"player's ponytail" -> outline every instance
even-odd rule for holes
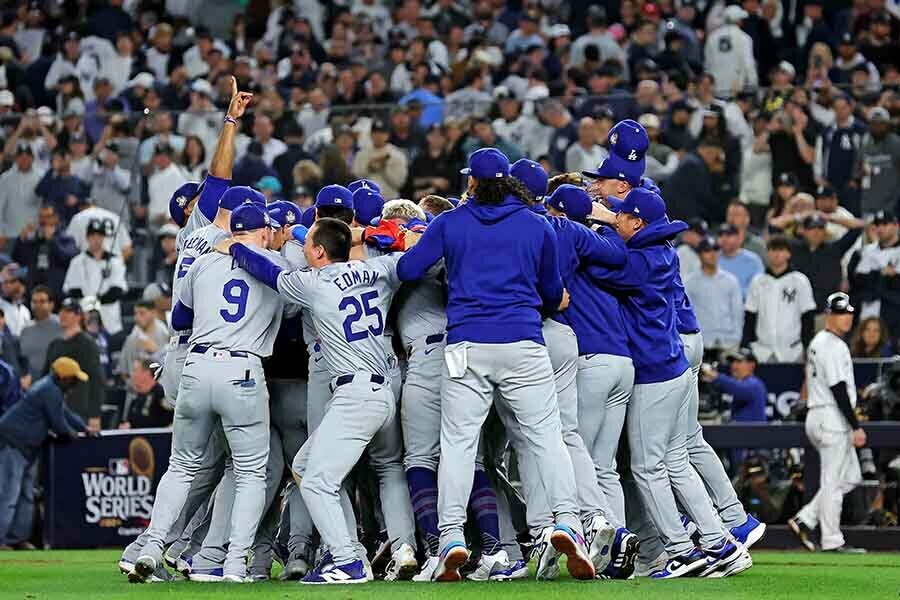
[[[494,205],[502,203],[507,196],[514,196],[529,206],[535,202],[534,197],[528,189],[515,177],[501,177],[503,178],[479,179],[475,193],[476,200],[479,204],[488,205]]]

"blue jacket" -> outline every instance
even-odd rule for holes
[[[626,265],[614,270],[593,266],[587,268],[588,275],[619,297],[635,371],[635,384],[646,384],[672,380],[689,368],[676,326],[675,281],[678,271],[677,254],[669,241],[688,226],[683,222],[663,220],[648,225],[625,243],[628,250]]]
[[[767,390],[764,383],[756,376],[751,376],[743,380],[739,380],[721,373],[714,382],[716,386],[724,392],[732,396],[732,422],[766,422]]]
[[[85,431],[87,427],[83,420],[66,406],[62,391],[52,375],[47,375],[36,381],[23,398],[11,407],[0,419],[0,445],[4,444],[17,448],[29,459],[33,458],[51,430],[60,436],[68,435],[72,436],[81,431]]]
[[[444,257],[448,276],[448,342],[507,343],[528,340],[543,344],[542,313],[555,312],[562,298],[563,286],[559,271],[556,234],[546,219],[532,212],[517,198],[510,196],[497,205],[483,205],[471,200],[435,218],[417,243],[399,260],[397,272],[402,281],[422,279],[432,265]]]
[[[700,332],[700,327],[698,322],[690,299],[686,293],[680,274],[680,270],[676,270],[676,275],[674,283],[675,295],[675,302],[678,333],[686,335]]]

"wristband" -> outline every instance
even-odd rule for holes
[[[230,123],[235,125],[236,127],[238,123],[236,119],[230,116],[226,116],[224,120],[224,123]]]

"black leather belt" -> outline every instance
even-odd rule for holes
[[[190,350],[192,353],[203,354],[212,349],[212,347],[207,345],[195,345]],[[221,350],[224,352],[228,352],[232,357],[241,358],[248,358],[250,355],[250,353],[243,351],[233,351]]]
[[[353,382],[356,375],[352,374],[347,374],[337,377],[335,380],[332,387],[336,388]],[[377,374],[371,374],[368,380],[372,383],[380,385],[384,384],[386,380],[385,377]]]

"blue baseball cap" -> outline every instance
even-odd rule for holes
[[[316,211],[315,207],[308,207],[300,216],[299,223],[304,226],[308,228],[312,227],[315,220],[316,215]]]
[[[625,181],[634,187],[640,186],[642,176],[645,169],[645,160],[642,156],[639,160],[633,162],[623,159],[614,153],[610,153],[608,157],[599,165],[595,171],[582,171],[582,175],[589,178],[600,179],[617,179]]]
[[[187,216],[185,210],[192,199],[198,195],[202,189],[202,183],[196,182],[188,182],[181,185],[173,194],[169,202],[169,210],[170,216],[174,222],[180,226],[184,226],[187,220]]]
[[[284,200],[279,200],[268,205],[268,211],[270,218],[277,222],[281,226],[291,226],[298,223],[301,215],[301,211],[295,203]]]
[[[261,190],[268,189],[274,193],[280,193],[283,189],[281,184],[277,177],[270,175],[265,175],[256,184],[256,188]]]
[[[460,171],[461,174],[470,175],[477,179],[489,179],[507,177],[510,173],[510,165],[508,157],[502,152],[495,148],[483,148],[472,153],[468,159],[468,166]]]
[[[251,202],[246,204],[239,205],[232,213],[230,217],[230,227],[233,233],[246,232],[252,231],[270,226],[270,218],[266,211],[261,207]]]
[[[330,206],[340,206],[354,210],[353,194],[346,188],[340,185],[332,184],[324,187],[317,193],[315,207]]]
[[[520,180],[531,193],[539,198],[547,195],[548,181],[548,174],[538,162],[523,158],[515,162],[510,169],[510,175]]]
[[[379,185],[371,179],[364,179],[358,179],[351,182],[347,185],[347,189],[354,193],[359,189],[369,189],[373,190],[381,195],[381,190]]]
[[[666,217],[666,206],[664,200],[656,193],[650,190],[638,187],[633,189],[627,194],[623,200],[611,198],[606,198],[615,212],[632,215],[640,218],[647,223],[652,223],[657,221]]]
[[[385,201],[379,192],[373,189],[363,187],[359,187],[352,195],[356,218],[359,223],[363,225],[371,225],[373,220],[380,217]]]
[[[610,129],[607,136],[608,147],[611,154],[617,155],[621,158],[631,162],[636,162],[644,158],[649,147],[649,138],[643,126],[630,118],[619,122]]]
[[[219,207],[224,209],[233,211],[244,203],[251,203],[256,204],[264,209],[266,205],[266,200],[264,195],[260,192],[248,186],[235,186],[228,189],[222,196],[219,203]]]
[[[558,211],[566,214],[571,220],[582,221],[592,212],[592,203],[589,195],[586,190],[577,186],[570,184],[562,184],[547,198],[547,204]]]

